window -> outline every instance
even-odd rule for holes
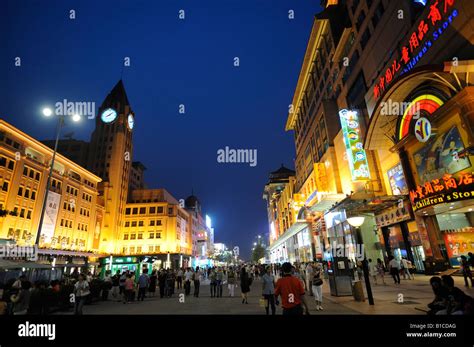
[[[124,238],[122,239],[127,240],[129,239],[129,234],[124,234]]]
[[[35,173],[35,180],[38,181],[40,180],[40,175],[37,171],[37,173]]]
[[[163,207],[159,206],[161,207],[157,207],[157,213],[159,214],[163,214]]]
[[[36,199],[36,193],[37,192],[33,191],[31,193],[31,199],[34,200]]]
[[[131,254],[135,253],[135,247],[133,246],[131,247],[130,248],[130,252]]]
[[[0,166],[5,167],[6,167],[7,163],[7,159],[4,157],[0,157]]]
[[[130,226],[130,222],[128,221],[125,222],[125,227],[129,227]]]
[[[140,214],[146,214],[146,208],[145,207],[141,207],[140,210]]]
[[[124,254],[126,254],[128,249],[127,247],[123,247],[122,252]]]
[[[161,233],[156,233],[156,239],[160,239],[161,237]]]
[[[149,239],[154,239],[154,233],[149,233]]]
[[[131,234],[130,236],[130,240],[135,240],[136,238],[136,234]]]
[[[162,220],[157,220],[156,223],[157,226],[161,226],[162,224]]]
[[[126,212],[125,213],[126,215],[130,215],[131,213],[131,209],[130,208],[126,208]]]
[[[13,170],[14,166],[14,162],[13,161],[9,161],[8,164],[8,169]]]
[[[2,190],[4,191],[8,191],[9,183],[10,182],[4,181],[2,186]]]
[[[170,207],[168,209],[168,214],[171,215],[173,214],[173,209],[174,208]]]
[[[142,248],[143,247],[139,246],[137,248],[137,253],[141,253],[142,252]]]
[[[24,197],[29,199],[30,197],[30,191],[31,190],[27,189],[26,188]]]
[[[138,208],[133,208],[132,213],[134,215],[138,214]]]
[[[155,225],[155,221],[153,220],[151,220],[149,224],[150,226],[154,226]]]
[[[23,196],[23,187],[19,187],[18,191],[18,195]]]
[[[31,219],[31,217],[32,211],[30,210],[28,210],[27,215],[26,219],[27,217],[27,219]]]
[[[137,222],[136,221],[132,221],[131,225],[132,227],[136,227],[137,226]]]
[[[149,210],[150,215],[151,214],[155,214],[156,212],[156,207],[150,207]]]
[[[25,210],[23,207],[20,212],[20,217],[23,218],[25,217]]]
[[[144,221],[139,221],[138,224],[138,226],[144,226]]]

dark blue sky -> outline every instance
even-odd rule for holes
[[[284,131],[288,106],[291,102],[314,16],[320,9],[318,0],[240,0],[86,1],[46,1],[1,0],[0,5],[0,82],[0,117],[38,139],[53,138],[56,122],[42,117],[41,108],[64,99],[72,101],[95,101],[97,107],[120,78],[124,57],[130,57],[132,66],[124,68],[123,79],[131,105],[136,115],[134,135],[134,160],[139,160],[148,168],[145,178],[149,188],[165,188],[178,199],[187,197],[193,187],[205,210],[213,219],[216,231],[216,242],[224,242],[230,246],[239,245],[244,256],[248,256],[255,236],[268,231],[265,203],[261,196],[269,173],[282,164],[293,168],[294,144],[291,134]],[[245,164],[217,164],[217,150],[226,147],[258,150],[258,162],[255,168]],[[74,138],[88,140],[95,124],[91,119],[67,127],[63,133],[74,131]],[[178,113],[178,104],[184,104],[187,112],[183,115]],[[240,67],[233,67],[233,57],[240,57]],[[185,20],[178,20],[179,9],[185,10]],[[68,19],[71,8],[76,11],[76,20]],[[295,19],[288,20],[289,9],[295,10]],[[21,67],[14,67],[15,57],[21,57]]]

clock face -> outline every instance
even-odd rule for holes
[[[130,130],[132,130],[134,126],[134,118],[132,114],[129,114],[127,120],[128,125]]]
[[[109,108],[105,110],[104,110],[101,115],[101,118],[104,123],[110,123],[114,121],[117,117],[117,113],[114,109],[110,108]]]

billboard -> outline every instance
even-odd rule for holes
[[[47,201],[43,223],[41,229],[41,238],[42,242],[46,244],[50,244],[54,235],[56,223],[60,205],[61,195],[55,192],[49,191],[48,194]]]
[[[369,170],[366,153],[364,149],[360,132],[360,128],[357,111],[343,109],[339,111],[340,120],[346,149],[348,162],[350,167],[351,175],[353,181],[366,180],[370,179],[370,175]]]

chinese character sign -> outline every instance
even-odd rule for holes
[[[368,180],[370,176],[366,153],[364,149],[360,133],[360,129],[357,111],[353,111],[344,109],[339,111],[339,113],[347,155],[353,181],[364,180]]]
[[[398,48],[399,55],[391,58],[386,68],[376,80],[373,90],[373,96],[377,100],[399,74],[403,74],[411,70],[443,34],[459,14],[458,10],[453,8],[455,0],[432,0],[426,10],[421,19],[414,28],[408,35],[403,43]]]

